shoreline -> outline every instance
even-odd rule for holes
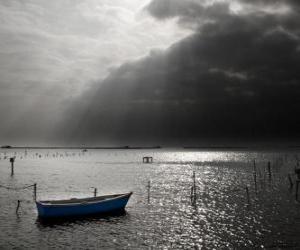
[[[258,151],[265,150],[267,151],[272,150],[296,150],[294,151],[300,150],[300,146],[296,145],[260,145],[238,146],[227,146],[218,145],[214,146],[191,146],[173,147],[151,146],[119,146],[115,147],[111,146],[2,146],[1,149],[3,150],[26,149],[59,149],[82,150],[148,150],[153,149],[160,150],[158,149],[171,150],[181,150],[179,149],[188,150],[197,150],[204,151],[208,150],[217,151],[223,151],[227,150],[232,151],[245,151],[243,150],[251,151],[260,150]]]

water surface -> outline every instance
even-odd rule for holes
[[[38,221],[33,196],[32,188],[16,191],[0,188],[0,249],[53,249],[57,248],[88,249],[111,248],[126,249],[207,249],[300,248],[300,205],[295,200],[295,191],[290,189],[286,174],[293,173],[299,155],[297,151],[268,152],[242,151],[200,151],[159,149],[155,150],[89,150],[85,152],[78,150],[9,150],[1,149],[0,154],[0,184],[9,187],[20,187],[35,183],[38,183],[38,199],[56,199],[92,196],[94,187],[98,188],[98,195],[133,191],[134,193],[129,202],[125,214],[117,216],[99,217],[53,224],[44,224]],[[190,194],[193,183],[192,176],[194,170],[196,174],[197,194],[196,204],[192,204]],[[11,177],[9,157],[16,156],[15,175]],[[154,164],[142,164],[142,156],[153,156]],[[151,179],[150,204],[147,200],[147,181]],[[253,159],[256,165],[257,184],[255,189],[253,174]],[[21,202],[21,207],[17,216],[15,212],[18,198]],[[271,178],[268,173],[267,165],[270,160],[272,169]],[[249,187],[250,205],[247,200],[245,186]]]

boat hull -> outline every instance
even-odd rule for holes
[[[98,201],[88,202],[83,201],[79,203],[53,204],[46,204],[42,202],[37,201],[36,204],[38,212],[38,216],[41,218],[48,218],[67,217],[86,216],[105,213],[110,213],[124,210],[132,193],[123,194],[113,198]]]

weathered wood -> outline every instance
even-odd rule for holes
[[[17,203],[16,214],[18,214],[18,209],[19,211],[21,201],[19,200],[17,200]]]
[[[153,157],[146,156],[144,157],[143,158],[143,163],[153,163]]]
[[[268,161],[268,166],[267,166],[269,178],[270,181],[272,177],[271,167],[271,163],[272,162]]]
[[[246,185],[246,189],[245,187],[246,191],[247,202],[249,206],[250,204],[250,198],[249,189]]]
[[[33,196],[35,202],[37,198],[37,185],[38,184],[34,183],[33,188]]]
[[[194,191],[193,187],[192,185],[190,195],[191,203],[193,203]]]
[[[293,187],[293,182],[291,177],[289,173],[288,175],[288,179],[290,184],[290,187],[288,188],[292,189]]]
[[[149,179],[147,186],[147,195],[148,193],[147,197],[148,205],[150,202],[150,194],[151,182]]]
[[[256,171],[253,175],[254,177],[255,191],[256,195],[257,193],[257,178]]]
[[[298,202],[298,191],[300,180],[297,180],[296,183],[296,191],[295,198]]]
[[[295,173],[297,176],[298,180],[300,180],[300,168],[295,168]]]
[[[11,169],[11,176],[15,175],[14,174],[14,167],[15,157],[10,157]]]
[[[192,204],[195,205],[196,205],[197,195],[196,179],[195,171],[193,171],[192,180],[193,178],[193,185],[191,189],[192,193],[192,198],[191,196]]]

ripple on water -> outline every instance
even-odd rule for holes
[[[56,152],[42,150],[37,153],[43,157],[37,157],[35,151],[28,150],[26,158],[24,151],[18,151],[14,178],[10,177],[8,162],[0,159],[0,184],[11,186],[20,186],[38,182],[38,197],[43,198],[55,198],[82,197],[93,194],[91,187],[97,187],[100,194],[131,191],[135,192],[127,206],[127,213],[118,216],[101,218],[102,217],[45,225],[36,220],[37,215],[32,198],[32,189],[21,192],[12,192],[0,188],[0,202],[1,206],[0,221],[0,248],[9,249],[13,248],[78,249],[118,248],[123,249],[144,249],[155,248],[185,249],[204,248],[211,249],[279,247],[300,247],[298,236],[300,232],[299,204],[294,202],[294,193],[288,190],[287,173],[292,171],[296,152],[189,152],[185,151],[101,150],[84,153],[75,150],[67,152],[63,150]],[[192,171],[196,172],[197,194],[196,206],[192,205],[190,196],[192,181]],[[155,164],[141,164],[142,155],[154,155]],[[266,170],[267,161],[271,161],[274,172],[270,182]],[[255,191],[253,172],[253,159],[256,159],[257,173],[257,186]],[[147,203],[147,192],[146,185],[151,178],[151,191],[150,204]],[[17,199],[22,199],[19,218],[15,213]],[[251,203],[247,204],[245,186],[249,187]],[[0,156],[3,160],[4,151],[2,149]]]

